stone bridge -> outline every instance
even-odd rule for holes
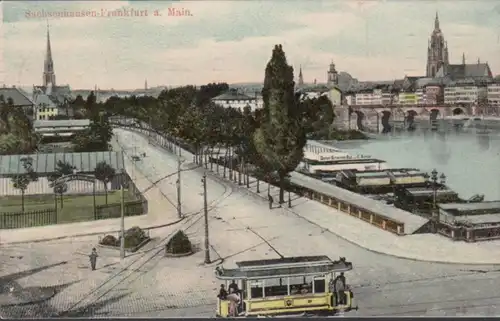
[[[357,126],[357,128],[362,130],[376,126],[378,131],[390,131],[391,127],[390,123],[401,123],[406,129],[411,129],[415,119],[424,120],[431,122],[447,117],[460,115],[469,116],[477,114],[476,107],[465,106],[433,105],[395,105],[391,106],[387,105],[353,105],[349,106],[335,107],[335,113],[338,121],[345,122],[354,122]]]

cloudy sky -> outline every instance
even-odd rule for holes
[[[449,46],[451,63],[460,63],[463,51],[469,62],[488,61],[494,74],[500,73],[500,5],[495,1],[397,1],[317,0],[217,1],[200,0],[196,1],[128,2],[115,1],[61,2],[49,1],[31,2],[13,1],[3,2],[3,15],[4,79],[8,85],[31,85],[41,83],[46,43],[46,19],[36,15],[94,11],[99,15],[121,9],[147,10],[148,17],[85,17],[49,18],[53,57],[58,84],[69,84],[74,88],[92,88],[96,84],[101,88],[142,88],[146,78],[150,87],[160,85],[202,84],[214,81],[237,82],[261,82],[274,44],[282,43],[288,60],[297,70],[301,64],[306,82],[325,82],[327,65],[333,60],[339,71],[346,71],[360,80],[384,80],[424,74],[428,39],[434,25],[435,11],[439,11],[441,27]],[[185,9],[191,11],[191,16],[175,17],[168,15],[168,8]],[[154,14],[156,9],[160,16]]]

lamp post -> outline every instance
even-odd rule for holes
[[[183,162],[179,157],[178,159],[177,178],[176,182],[177,194],[177,207],[178,217],[180,218],[182,217],[181,192],[181,165]]]
[[[120,187],[120,193],[121,207],[120,205],[121,213],[121,229],[120,248],[120,255],[121,259],[125,259],[125,223],[124,202],[124,182],[125,172],[122,168],[121,172]]]
[[[432,217],[435,218],[435,213],[437,213],[437,222],[439,222],[439,212],[437,209],[437,192],[440,187],[444,185],[446,181],[446,177],[444,173],[443,174],[442,172],[440,176],[437,175],[439,174],[437,170],[433,169],[431,173],[430,180],[432,181],[433,197],[433,211],[432,209],[433,214]],[[429,178],[429,175],[426,175],[427,178]],[[438,178],[439,180],[439,185],[438,182]]]
[[[204,174],[202,179],[201,180],[201,181],[203,185],[204,207],[204,213],[205,243],[205,261],[204,259],[205,264],[207,264],[211,263],[210,256],[209,235],[208,218],[208,214],[207,193],[207,189],[206,174]]]

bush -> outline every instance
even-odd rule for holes
[[[133,248],[137,246],[144,241],[147,237],[146,233],[140,228],[136,226],[129,229],[125,232],[125,248]]]
[[[192,246],[191,242],[183,231],[180,231],[175,234],[167,244],[166,247],[166,252],[172,254],[183,254],[190,253],[192,250]]]
[[[149,238],[142,229],[138,227],[133,227],[125,231],[125,248],[135,248],[145,240]],[[117,238],[111,235],[106,235],[100,242],[100,245],[120,247],[121,237]]]
[[[112,246],[117,246],[118,244],[118,239],[115,237],[111,235],[106,235],[100,242],[101,245]]]

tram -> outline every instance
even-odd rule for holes
[[[216,278],[226,283],[221,285],[221,291],[217,300],[216,316],[224,318],[229,317],[259,317],[296,316],[330,316],[356,309],[353,305],[353,293],[345,282],[344,272],[352,270],[353,266],[343,258],[333,262],[328,256],[307,256],[303,257],[293,257],[277,259],[236,262],[236,269],[225,269],[221,266],[217,267],[215,271]],[[337,288],[335,284],[339,277],[343,279],[344,285]],[[230,290],[228,295],[220,295],[228,293],[226,289]]]

